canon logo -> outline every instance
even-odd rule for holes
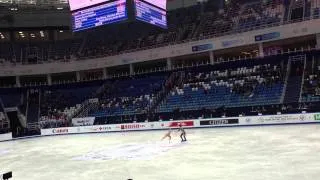
[[[64,129],[58,128],[60,129],[54,129],[53,128],[52,133],[55,134],[68,133],[68,129],[66,128],[62,128]]]

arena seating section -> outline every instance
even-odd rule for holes
[[[130,115],[142,113],[146,113],[148,109],[152,103],[154,99],[156,94],[162,87],[166,78],[166,74],[152,74],[154,75],[144,77],[140,77],[128,78],[121,80],[117,80],[113,82],[105,92],[101,95],[100,106],[98,111],[91,114],[91,115],[96,116],[109,116]]]
[[[301,101],[305,103],[318,102],[320,101],[320,75],[319,56],[316,60],[316,65],[312,68],[313,67],[308,67],[310,68],[306,70],[304,78],[303,85]]]
[[[209,64],[181,69],[175,69],[171,71],[157,72],[131,76],[115,77],[110,79],[49,86],[36,86],[20,88],[0,88],[1,108],[0,112],[4,112],[3,107],[18,107],[20,112],[26,117],[28,123],[38,122],[42,128],[68,126],[72,117],[93,116],[97,118],[97,124],[110,123],[124,123],[122,122],[165,120],[177,118],[176,113],[181,114],[185,117],[196,118],[201,116],[206,110],[233,109],[234,113],[247,111],[254,107],[277,107],[284,103],[320,103],[319,72],[320,72],[318,51],[300,55],[293,54],[270,56],[263,58],[218,63],[213,65]],[[83,103],[90,99],[97,99],[93,105],[84,108]],[[302,72],[298,67],[302,66],[306,56],[306,70]],[[2,123],[6,117],[4,113],[0,113]],[[300,63],[295,63],[299,57]],[[82,114],[84,109],[87,114]],[[297,58],[291,61],[291,57]]]
[[[190,110],[199,110],[203,108],[218,108],[222,106],[229,107],[254,106],[258,105],[279,104],[283,88],[282,70],[277,65],[265,64],[260,65],[255,65],[251,67],[246,66],[232,69],[223,69],[212,71],[200,71],[186,72],[186,77],[187,81],[182,84],[181,87],[176,87],[171,93],[171,94],[165,103],[160,106],[159,112],[171,112],[175,109],[179,109],[183,111]]]
[[[82,108],[82,103],[88,99],[98,99],[99,103],[94,106],[89,106],[87,115],[109,120],[127,118],[131,121],[135,119],[143,121],[147,119],[151,120],[150,113],[153,114],[153,120],[166,113],[171,113],[179,109],[179,111],[195,111],[203,109],[218,109],[222,107],[228,108],[273,105],[281,104],[281,99],[284,94],[284,88],[288,57],[276,56],[262,59],[221,63],[214,65],[204,65],[200,67],[141,75],[137,75],[129,77],[116,78],[105,80],[49,86],[22,88],[9,88],[1,89],[0,96],[5,107],[12,107],[17,106],[26,117],[28,122],[35,122],[39,119],[42,127],[53,127],[67,125],[68,120],[77,115]]]

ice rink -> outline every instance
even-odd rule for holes
[[[276,126],[233,128],[203,129],[187,130],[188,143],[180,143],[178,134],[174,134],[173,142],[169,145],[168,141],[160,141],[165,131],[93,134],[47,137],[29,139],[0,143],[0,172],[13,171],[13,180],[124,180],[131,178],[135,180],[318,180],[320,176],[320,125],[292,125],[290,126]]]

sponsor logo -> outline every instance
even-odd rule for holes
[[[52,132],[54,134],[59,134],[68,133],[69,132],[68,128],[61,128],[57,129],[53,129]]]
[[[319,121],[320,121],[320,114],[315,114],[314,116],[314,120]]]
[[[91,129],[94,131],[99,132],[111,130],[111,127],[107,126],[101,126],[99,127],[95,127]]]
[[[244,39],[233,39],[231,40],[221,41],[222,48],[223,47],[229,47],[237,45],[241,45],[244,44]]]
[[[300,115],[299,117],[300,121],[305,121],[306,120],[306,116],[304,115]]]
[[[123,124],[125,125],[121,125],[121,129],[139,129],[147,127],[143,124]]]
[[[213,44],[202,44],[204,45],[200,45],[192,46],[192,52],[196,52],[209,50],[213,49]]]
[[[211,125],[215,126],[222,125],[233,124],[237,124],[239,123],[239,119],[218,119],[216,120],[210,120],[200,121],[200,125],[204,126],[207,125]]]
[[[268,116],[260,117],[258,120],[258,122],[265,123],[273,123],[273,122],[275,123],[280,122],[278,123],[285,122],[289,122],[304,121],[306,120],[306,116],[304,115],[279,115],[277,116]],[[319,117],[320,119],[320,116]]]
[[[191,121],[187,121],[173,122],[169,123],[169,127],[174,127],[172,128],[176,127],[179,127],[180,125],[186,127],[190,127],[194,126],[194,122],[190,120]]]
[[[255,40],[256,42],[270,40],[275,39],[280,37],[280,32],[271,32],[273,33],[269,33],[255,36]]]

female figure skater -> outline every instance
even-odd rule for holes
[[[180,127],[178,131],[178,132],[181,131],[180,138],[181,138],[181,142],[183,142],[187,141],[186,136],[186,134],[184,128],[183,129],[182,124],[179,124],[179,128]]]
[[[162,139],[163,140],[168,137],[169,141],[169,143],[171,143],[171,139],[172,139],[171,135],[172,131],[171,128],[170,128],[167,133],[166,133]]]

